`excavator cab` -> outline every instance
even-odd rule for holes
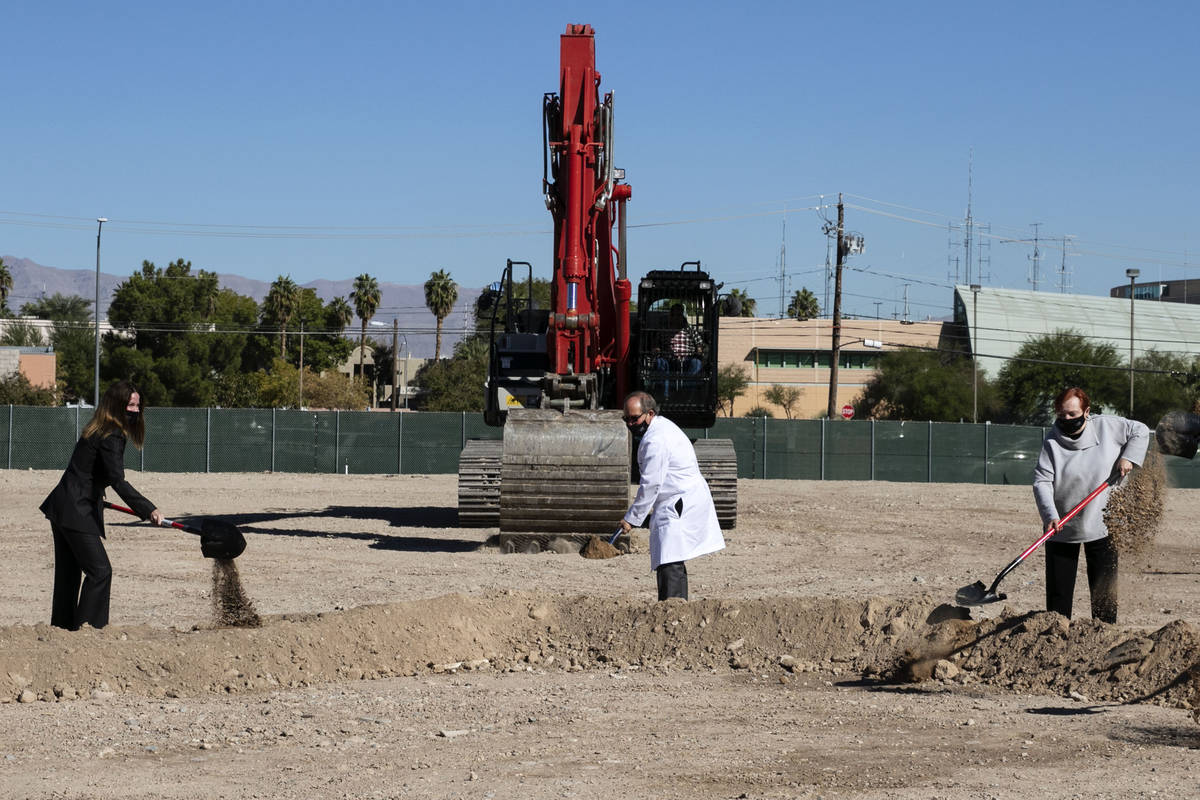
[[[637,301],[636,370],[635,385],[655,398],[662,414],[682,427],[709,428],[714,424],[717,405],[718,329],[717,287],[697,261],[684,263],[678,270],[652,270],[639,283]]]

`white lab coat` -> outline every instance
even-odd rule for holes
[[[668,419],[655,415],[651,420],[638,448],[638,460],[641,476],[639,487],[633,504],[623,519],[636,526],[649,514],[651,569],[657,569],[660,565],[684,561],[723,549],[725,545],[708,485],[699,469],[694,449],[686,434]],[[676,504],[682,499],[682,514],[677,513]]]

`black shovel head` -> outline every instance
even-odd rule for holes
[[[995,591],[989,591],[983,582],[978,581],[973,584],[960,588],[956,594],[956,604],[963,606],[978,606],[1006,599],[1006,594]]]
[[[246,543],[243,535],[235,525],[215,519],[205,519],[199,524],[202,554],[207,558],[232,560],[238,557],[245,549]]]

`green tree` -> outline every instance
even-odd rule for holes
[[[369,321],[374,315],[381,301],[381,293],[377,280],[368,274],[364,273],[355,278],[350,298],[361,321],[361,330],[359,344],[360,352],[359,376],[366,386],[364,369],[366,330]]]
[[[325,309],[325,316],[326,324],[331,328],[337,330],[338,335],[343,335],[345,329],[353,319],[353,311],[346,299],[339,296],[330,300]]]
[[[138,385],[150,406],[204,406],[213,405],[217,377],[243,369],[241,359],[247,340],[246,330],[256,325],[257,307],[252,300],[219,288],[217,274],[201,270],[193,275],[190,262],[180,259],[161,269],[145,260],[141,269],[117,287],[108,313],[115,332],[105,338],[106,361],[102,366],[103,379],[129,378]]]
[[[917,349],[903,349],[886,353],[881,357],[876,374],[869,380],[862,394],[854,403],[856,415],[865,418],[900,420],[971,421],[974,408],[975,375],[971,360],[959,354]],[[998,414],[994,390],[981,373],[978,377],[980,419],[995,418]]]
[[[773,413],[767,408],[758,404],[745,414],[744,417],[749,418],[773,418]]]
[[[0,378],[0,405],[47,406],[53,406],[57,404],[56,391],[33,386],[25,375],[18,371],[6,377]]]
[[[21,320],[11,320],[3,326],[3,333],[0,337],[0,346],[37,347],[44,345],[41,329],[37,326],[29,322]]]
[[[762,396],[770,403],[780,407],[784,411],[786,419],[792,419],[795,408],[801,397],[801,391],[798,387],[773,384]]]
[[[413,407],[429,411],[482,411],[484,407],[484,383],[487,373],[488,346],[483,337],[468,337],[458,341],[451,359],[427,361],[413,378],[413,383],[421,389]]]
[[[280,356],[284,357],[286,353],[287,329],[290,322],[298,314],[300,307],[300,289],[291,277],[280,275],[271,285],[263,302],[262,317],[263,324],[273,324],[277,326],[280,334]]]
[[[20,309],[20,314],[46,320],[55,320],[86,323],[91,320],[91,311],[92,301],[76,295],[64,295],[60,293],[56,293],[48,297],[43,297],[23,304]]]
[[[794,293],[787,308],[787,316],[802,321],[817,318],[820,313],[820,307],[816,296],[805,287]]]
[[[742,290],[734,288],[725,297],[721,298],[719,305],[719,316],[752,317],[756,316],[756,301]]]
[[[1160,352],[1152,349],[1135,359],[1134,391],[1134,413],[1133,417],[1153,428],[1165,413],[1172,410],[1190,410],[1196,397],[1192,383],[1195,379],[1193,364],[1180,355]]]
[[[22,304],[20,314],[52,322],[49,338],[56,355],[56,373],[65,401],[75,401],[92,398],[94,387],[95,330],[91,313],[92,301],[79,296],[55,294]]]
[[[997,386],[1011,420],[1019,424],[1048,425],[1054,421],[1053,398],[1066,387],[1075,386],[1083,388],[1091,398],[1093,409],[1098,410],[1102,407],[1124,410],[1128,405],[1128,374],[1120,369],[1122,360],[1112,344],[1089,341],[1079,333],[1068,330],[1059,330],[1053,333],[1030,339],[1001,370],[997,378]]]
[[[750,376],[745,366],[737,364],[727,364],[719,368],[717,378],[717,397],[719,405],[719,410],[724,410],[727,417],[734,417],[734,403],[737,398],[743,396],[749,388]]]
[[[440,359],[443,321],[450,313],[458,297],[458,287],[445,270],[438,270],[431,275],[424,285],[425,304],[434,315],[436,319],[435,360]]]
[[[14,285],[12,275],[9,268],[0,257],[0,317],[6,317],[10,315],[9,309],[7,307],[7,300]]]

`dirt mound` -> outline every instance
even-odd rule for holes
[[[1151,447],[1142,466],[1128,475],[1124,483],[1111,491],[1103,516],[1110,536],[1122,555],[1141,557],[1147,554],[1152,546],[1162,518],[1167,482],[1163,460],[1156,447]]]
[[[584,558],[595,559],[604,559],[618,557],[621,553],[617,548],[601,537],[597,536],[592,536],[579,552]]]
[[[888,675],[895,680],[922,680],[930,677],[929,662],[953,665],[945,670],[962,683],[978,682],[1020,692],[1064,694],[1098,701],[1149,702],[1194,709],[1200,671],[1200,632],[1187,622],[1175,621],[1147,635],[1093,620],[1070,621],[1053,612],[1038,612],[1017,616],[1006,611],[999,618],[977,622],[955,621],[939,624],[925,634],[923,644],[909,649]]]
[[[750,670],[760,673],[820,672],[893,681],[938,679],[950,684],[984,684],[1012,691],[1079,695],[1094,700],[1149,702],[1189,708],[1200,672],[1200,635],[1189,623],[1175,622],[1147,635],[1096,622],[1068,620],[1047,612],[972,622],[963,609],[938,604],[932,596],[859,600],[783,598],[654,602],[626,597],[579,597],[506,591],[479,597],[459,595],[316,615],[266,618],[260,628],[212,628],[183,631],[142,627],[66,632],[43,625],[0,628],[0,701],[66,698],[116,690],[158,697],[212,692],[231,693],[349,680],[465,670],[618,669]]]

